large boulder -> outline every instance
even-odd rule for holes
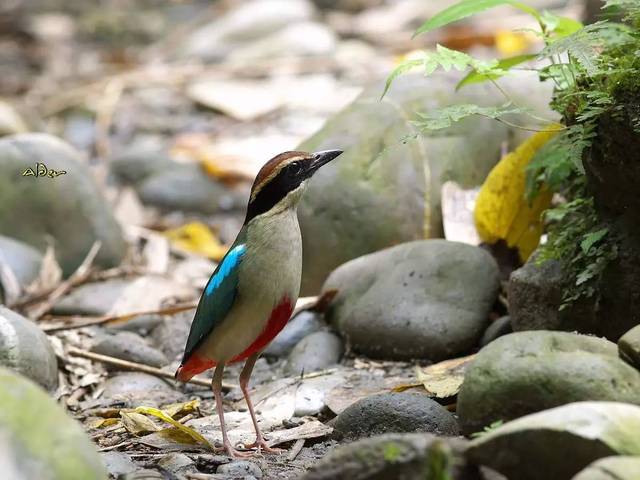
[[[446,129],[420,135],[410,121],[416,118],[416,112],[425,112],[456,103],[473,103],[483,105],[494,105],[503,101],[498,91],[489,84],[478,84],[454,91],[460,76],[437,74],[426,79],[421,75],[409,75],[398,78],[387,95],[380,101],[383,84],[377,84],[368,89],[350,105],[326,123],[322,129],[300,145],[299,150],[311,151],[338,148],[345,150],[338,160],[322,169],[315,175],[299,208],[299,215],[303,236],[304,255],[302,287],[302,294],[316,294],[328,274],[339,265],[354,258],[403,242],[424,238],[442,236],[440,188],[445,181],[453,180],[465,187],[479,186],[498,160],[504,142],[513,147],[523,140],[523,133],[502,124],[475,117],[469,118]],[[538,109],[538,113],[550,116],[546,108],[551,92],[550,86],[539,83],[537,78],[528,76],[505,80],[508,89],[518,102]]]
[[[475,469],[465,464],[462,454],[465,444],[463,440],[439,438],[430,434],[417,434],[385,434],[363,439],[336,448],[309,469],[303,480],[435,480],[446,478],[453,480],[474,480],[478,478],[475,474]]]
[[[479,437],[471,442],[466,452],[467,457],[476,464],[486,465],[512,479],[527,480],[569,479],[595,460],[613,455],[640,455],[640,438],[637,433],[640,428],[640,407],[621,403],[607,402],[578,402],[526,416],[503,425]]]
[[[640,404],[640,373],[618,358],[616,345],[604,339],[564,332],[531,331],[510,334],[496,339],[480,351],[467,371],[459,394],[457,411],[465,433],[477,432],[497,421],[506,421],[539,411],[572,402],[590,400],[602,400],[626,402]]]
[[[79,424],[65,414],[64,410],[40,388],[31,382],[8,370],[0,368],[0,463],[3,478],[14,480],[31,480],[36,479],[59,480],[106,480],[107,474],[100,457]]]
[[[100,241],[102,245],[94,263],[103,267],[112,267],[119,264],[125,253],[125,244],[121,230],[94,180],[88,167],[82,163],[78,155],[69,145],[54,137],[44,134],[18,134],[0,139],[0,233],[22,241],[41,250],[45,249],[49,239],[53,239],[57,257],[65,274],[70,274],[78,267],[96,241]],[[48,169],[67,172],[53,178],[48,177],[22,176],[27,169],[37,170],[37,163],[45,164]]]
[[[0,365],[15,371],[29,378],[48,390],[55,390],[58,384],[57,357],[47,337],[35,323],[14,312],[3,306],[0,306]]]
[[[437,361],[464,354],[475,346],[488,324],[488,315],[498,293],[499,275],[496,263],[485,250],[465,244],[434,239],[406,243],[350,261],[333,272],[323,287],[323,291],[338,290],[326,316],[349,341],[354,350],[374,358],[403,359],[422,358]]]

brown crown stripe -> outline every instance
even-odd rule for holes
[[[251,201],[253,201],[261,189],[273,178],[279,173],[282,168],[294,161],[311,157],[309,153],[300,151],[286,151],[274,157],[263,166],[256,177],[251,190]]]

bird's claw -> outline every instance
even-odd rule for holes
[[[247,458],[253,456],[255,452],[249,451],[238,450],[229,443],[224,445],[220,450],[225,453],[229,456],[233,458]]]
[[[267,453],[280,454],[286,450],[270,447],[263,438],[259,438],[251,444],[245,446],[245,448],[250,449],[257,449],[257,453],[263,451]]]

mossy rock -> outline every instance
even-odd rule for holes
[[[105,199],[101,194],[89,168],[81,162],[79,156],[72,147],[55,137],[49,135],[28,133],[0,138],[0,234],[20,240],[42,251],[47,247],[49,241],[53,240],[57,258],[65,274],[69,275],[80,265],[95,242],[99,241],[101,246],[95,261],[96,265],[107,268],[118,265],[124,256],[126,247],[121,230]],[[42,163],[49,169],[67,172],[54,178],[22,175],[29,168],[36,170],[36,163]]]
[[[300,150],[313,151],[337,148],[345,151],[339,158],[319,171],[311,182],[299,209],[304,248],[302,294],[316,294],[328,274],[339,265],[354,258],[400,243],[418,239],[442,236],[440,188],[445,181],[453,180],[465,187],[480,185],[499,158],[503,143],[515,148],[523,139],[523,134],[500,123],[476,117],[468,118],[444,130],[419,135],[411,121],[416,119],[416,112],[424,112],[457,103],[472,103],[488,106],[503,102],[499,92],[489,84],[477,84],[455,91],[458,75],[436,74],[428,78],[418,75],[409,75],[398,78],[384,99],[380,100],[383,84],[376,84],[366,90],[350,105],[327,122],[322,129],[299,146]],[[506,81],[517,101],[537,109],[539,114],[551,116],[546,107],[550,98],[550,87],[529,76]]]
[[[458,413],[463,429],[467,433],[477,432],[497,421],[508,421],[532,413],[572,402],[592,400],[615,401],[640,404],[640,373],[618,358],[616,345],[604,339],[564,332],[532,331],[514,333],[498,338],[480,351],[466,373],[458,398]]]
[[[303,478],[305,480],[438,480],[446,479],[455,480],[469,480],[476,479],[475,468],[466,465],[461,454],[464,448],[464,441],[457,439],[446,439],[427,434],[386,434],[364,439],[337,447],[311,468]]]
[[[2,477],[14,480],[106,480],[107,474],[101,459],[90,440],[76,421],[67,416],[63,409],[40,388],[30,381],[4,368],[0,368],[0,464],[3,468]]]
[[[569,479],[593,461],[614,455],[640,455],[640,407],[623,403],[607,402],[578,402],[529,415],[507,423],[472,441],[466,451],[467,458],[474,463],[488,466],[511,479],[527,480]]]

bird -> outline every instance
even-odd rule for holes
[[[225,365],[245,360],[239,379],[240,387],[246,401],[256,434],[256,441],[245,448],[272,453],[281,452],[268,446],[260,430],[248,389],[248,385],[253,367],[261,352],[288,322],[299,295],[302,266],[302,238],[297,216],[297,208],[310,179],[318,169],[342,154],[342,150],[327,150],[313,153],[298,151],[287,151],[272,158],[261,168],[252,185],[244,223],[235,240],[211,276],[203,290],[191,325],[182,360],[174,377],[184,383],[197,374],[215,367],[211,385],[214,395],[221,428],[223,449],[230,457],[245,457],[253,454],[248,451],[238,451],[229,441],[225,425],[222,401],[222,378]]]

